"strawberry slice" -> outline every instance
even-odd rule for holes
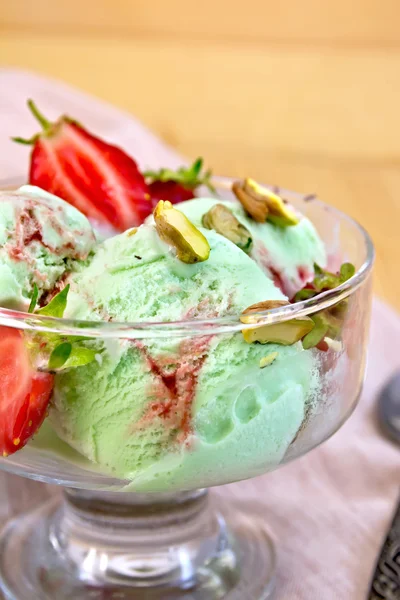
[[[7,456],[22,448],[39,428],[45,418],[53,387],[53,376],[49,374],[36,372],[31,365],[28,352],[25,345],[22,333],[16,329],[0,326],[0,455]]]
[[[33,145],[29,177],[29,183],[56,195],[73,205],[89,218],[103,225],[111,226],[118,231],[123,231],[131,227],[140,225],[152,210],[148,187],[134,160],[121,149],[105,142],[90,133],[74,120],[66,116],[62,116],[54,123],[49,122],[38,110],[33,101],[29,100],[27,105],[44,130],[30,139],[13,138],[15,142]]]
[[[177,203],[192,199],[196,188],[202,185],[207,186],[215,194],[215,189],[211,183],[211,171],[209,170],[202,174],[203,158],[197,158],[190,167],[180,167],[175,171],[164,168],[158,171],[148,171],[144,172],[152,202],[154,207],[160,200],[167,200],[173,203]]]

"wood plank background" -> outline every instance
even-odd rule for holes
[[[202,4],[183,0],[134,0],[36,0],[2,0],[0,7],[0,64],[31,69],[64,80],[133,112],[181,152],[192,157],[202,154],[217,173],[250,176],[303,191],[317,192],[322,198],[354,215],[369,229],[377,245],[376,292],[400,309],[398,224],[400,219],[400,3],[396,0],[288,0],[284,2],[252,0],[240,4],[221,0],[203,0]]]

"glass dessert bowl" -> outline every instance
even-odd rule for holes
[[[250,506],[246,515],[211,507],[205,488],[254,477],[278,467],[318,446],[336,431],[351,414],[359,397],[364,375],[371,295],[372,243],[366,231],[346,215],[312,197],[279,190],[282,197],[312,221],[327,250],[327,267],[336,273],[344,262],[356,268],[331,288],[315,295],[305,290],[297,302],[290,304],[257,288],[264,285],[246,261],[232,249],[232,286],[250,281],[252,288],[241,291],[251,310],[229,310],[225,316],[215,316],[207,303],[218,287],[218,261],[211,264],[215,277],[207,281],[206,294],[196,299],[198,310],[190,309],[184,319],[144,320],[136,323],[119,321],[55,318],[42,311],[29,313],[0,309],[2,337],[19,333],[20,351],[55,336],[63,347],[52,357],[57,386],[48,416],[36,436],[21,450],[0,460],[0,469],[65,487],[64,500],[50,503],[9,523],[2,534],[0,549],[1,588],[7,599],[126,599],[269,599],[273,589],[274,549],[264,523],[251,516]],[[132,267],[125,254],[113,246],[108,262],[92,263],[90,277],[79,281],[82,290],[97,286],[104,275],[100,264],[107,264],[108,272],[119,274]],[[94,360],[75,369],[57,371],[73,343],[94,354]],[[157,271],[152,272],[151,302],[167,303]],[[220,199],[232,200],[231,180],[214,178]],[[148,248],[135,230],[121,235],[131,236],[138,248]],[[188,292],[174,288],[175,279],[166,290],[173,296]],[[231,302],[228,289],[221,288],[219,301]],[[103,282],[106,289],[127,282],[115,280]],[[150,302],[137,287],[137,302]],[[306,327],[299,337],[289,337],[299,328]],[[114,268],[112,262],[118,254],[118,266]],[[315,329],[306,329],[311,319]],[[134,255],[138,263],[145,256]],[[131,393],[132,405],[125,402]]]

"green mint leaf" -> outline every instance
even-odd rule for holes
[[[340,268],[340,276],[341,284],[349,279],[354,275],[356,270],[354,265],[350,263],[343,263]]]
[[[67,303],[67,299],[70,287],[69,283],[64,289],[60,292],[44,307],[38,310],[37,314],[59,318],[63,318]]]
[[[98,350],[96,350],[89,348],[77,346],[73,346],[71,353],[68,359],[63,366],[64,369],[70,368],[74,367],[74,368],[86,365],[94,361],[97,354],[99,354]]]
[[[33,313],[35,309],[37,303],[39,292],[36,282],[34,285],[33,292],[32,292],[30,304],[28,309],[28,313]]]
[[[68,341],[62,343],[55,347],[50,356],[48,364],[49,371],[60,370],[64,370],[70,368],[74,368],[88,364],[94,361],[96,356],[99,352],[93,349],[75,345],[73,345]]]
[[[72,352],[72,347],[71,343],[67,342],[63,342],[54,348],[49,358],[48,367],[51,371],[59,369],[63,367],[68,360]]]
[[[41,332],[29,337],[28,344],[30,351],[35,358],[40,361],[45,360],[48,366],[48,371],[58,371],[64,369],[81,366],[93,362],[98,351],[78,345],[82,342],[92,338],[82,335],[62,335],[61,333],[45,332]],[[70,286],[69,284],[51,300],[48,305],[36,311],[37,314],[59,318],[63,317],[67,304],[67,300]],[[36,305],[38,294],[37,286],[35,286],[33,292],[29,309],[29,312],[33,312]]]
[[[304,349],[309,349],[315,347],[325,336],[328,330],[328,325],[322,316],[314,314],[310,316],[314,322],[314,328],[303,338],[302,343]]]

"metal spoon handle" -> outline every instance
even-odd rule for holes
[[[400,499],[394,517],[377,563],[370,590],[367,600],[400,600]]]

